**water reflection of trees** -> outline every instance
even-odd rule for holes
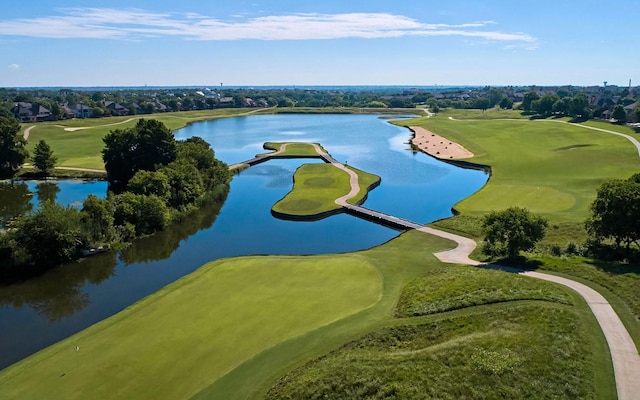
[[[224,202],[224,198],[220,200],[206,205],[201,209],[188,215],[184,220],[152,236],[136,240],[133,245],[120,252],[120,260],[127,265],[135,263],[158,261],[169,258],[174,251],[179,247],[181,241],[187,238],[201,230],[211,227],[217,216]]]
[[[109,252],[97,255],[79,262],[69,264],[54,269],[39,277],[31,279],[21,283],[0,287],[0,306],[11,306],[17,308],[27,305],[32,307],[35,311],[52,321],[60,319],[71,315],[87,306],[90,302],[88,294],[80,290],[87,282],[97,284],[107,279],[113,275],[116,264],[116,252]]]
[[[58,193],[60,190],[59,186],[53,182],[39,182],[35,188],[35,192],[38,198],[40,204],[41,204],[47,201],[54,203],[56,202]]]
[[[32,210],[33,206],[30,202],[32,197],[27,184],[24,182],[0,182],[0,226],[5,226],[12,219],[18,216],[26,213]]]
[[[89,305],[91,301],[88,294],[82,291],[83,286],[88,283],[96,285],[110,278],[115,272],[117,252],[111,251],[90,257],[79,262],[71,263],[49,271],[44,275],[19,283],[0,287],[0,307],[9,306],[17,308],[29,306],[52,322],[69,316]],[[169,257],[174,250],[178,248],[181,241],[203,229],[211,228],[224,202],[224,198],[219,201],[205,206],[200,210],[190,214],[181,222],[155,235],[136,241],[129,247],[120,253],[121,260],[126,264],[161,260]]]

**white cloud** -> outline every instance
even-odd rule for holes
[[[18,71],[20,69],[20,65],[13,63],[15,64],[12,64],[8,65],[8,69],[15,71]]]
[[[299,14],[245,18],[236,15],[233,20],[226,21],[193,13],[182,14],[158,13],[137,9],[122,10],[105,8],[73,8],[62,10],[62,14],[48,17],[0,21],[0,35],[48,38],[117,39],[135,39],[158,36],[177,36],[193,40],[209,40],[213,41],[250,39],[265,40],[293,40],[359,38],[376,38],[414,36],[457,36],[476,37],[498,41],[535,43],[535,38],[523,33],[509,33],[487,30],[487,26],[496,25],[493,21],[472,22],[454,25],[423,23],[405,16],[385,13],[305,14]]]

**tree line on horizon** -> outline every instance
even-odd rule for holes
[[[421,89],[386,88],[349,90],[348,88],[284,89],[256,88],[216,89],[144,89],[91,91],[66,89],[52,90],[40,89],[36,90],[0,88],[0,116],[14,116],[11,111],[18,102],[40,105],[51,112],[46,118],[52,120],[64,119],[68,117],[64,109],[65,105],[80,104],[90,109],[89,115],[96,118],[117,115],[132,115],[212,109],[228,107],[300,107],[413,108],[419,105],[426,105],[436,112],[445,108],[472,109],[486,109],[497,107],[504,109],[518,108],[526,114],[542,116],[569,116],[582,120],[605,117],[623,121],[640,121],[640,106],[628,112],[625,107],[640,101],[640,88],[605,87],[585,88],[568,86],[558,87],[486,87],[475,88],[445,88],[441,90]],[[119,108],[112,107],[115,103]]]

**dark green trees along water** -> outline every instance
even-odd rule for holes
[[[20,167],[28,157],[28,152],[25,147],[27,142],[23,137],[18,135],[20,131],[20,124],[15,118],[9,117],[0,117],[0,179],[13,177]]]
[[[127,241],[157,232],[208,202],[225,197],[231,175],[226,164],[216,159],[214,152],[206,141],[195,136],[184,141],[177,141],[170,130],[157,120],[140,120],[134,128],[112,131],[104,138],[105,146],[103,156],[108,174],[111,190],[105,200],[91,195],[86,198],[81,209],[62,206],[46,200],[38,211],[21,216],[12,221],[5,234],[0,234],[0,279],[42,270],[77,258],[89,249]]]

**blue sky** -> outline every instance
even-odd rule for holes
[[[640,18],[640,1],[548,0],[525,1],[509,0],[406,0],[395,2],[388,0],[328,0],[318,1],[286,0],[219,1],[207,0],[102,1],[42,0],[18,1],[4,1],[0,18],[0,87],[61,86],[220,85],[364,85],[602,85],[603,81],[622,86],[640,84],[640,36],[636,33]]]

